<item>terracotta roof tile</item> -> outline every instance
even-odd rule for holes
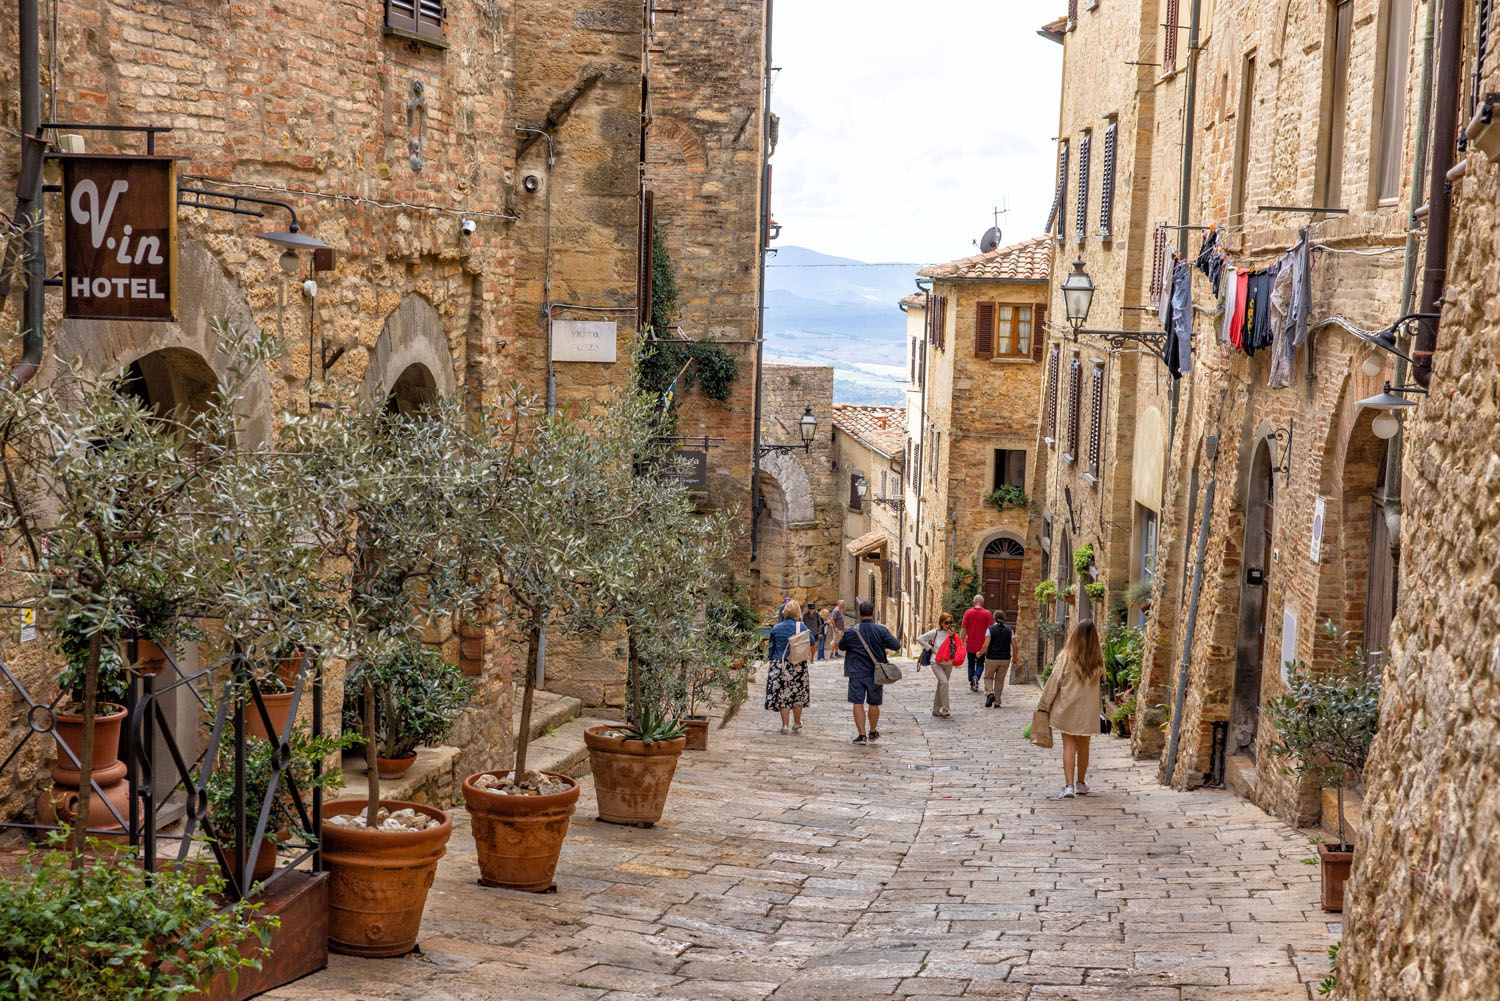
[[[1068,19],[1066,14],[1065,14],[1043,25],[1039,33],[1046,35],[1061,35],[1065,31]]]
[[[833,409],[833,424],[836,429],[855,438],[893,458],[904,456],[906,435],[905,430],[906,410],[900,407],[845,404],[835,403]]]
[[[909,307],[918,307],[925,308],[926,304],[926,293],[916,292],[903,297],[900,301],[901,305]]]
[[[1049,278],[1053,242],[1048,236],[1034,238],[984,254],[942,264],[932,265],[917,272],[921,276],[944,280],[984,280],[1026,282],[1047,282]]]

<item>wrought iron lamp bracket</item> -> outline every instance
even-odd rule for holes
[[[1280,457],[1273,471],[1279,473],[1288,481],[1290,477],[1290,457],[1294,434],[1295,423],[1292,419],[1287,427],[1276,429],[1268,433],[1267,438],[1275,441],[1281,445]]]

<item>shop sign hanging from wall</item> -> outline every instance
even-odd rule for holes
[[[58,157],[62,164],[65,318],[149,321],[171,321],[176,319],[176,237],[177,191],[173,157],[78,154]]]

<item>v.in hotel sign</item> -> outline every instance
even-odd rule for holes
[[[60,155],[63,179],[65,318],[170,321],[176,319],[176,236],[177,194],[174,159],[166,156]]]

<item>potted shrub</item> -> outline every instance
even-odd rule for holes
[[[84,859],[54,843],[26,851],[18,869],[0,872],[0,926],[5,929],[5,950],[0,956],[0,996],[21,1001],[116,1001],[123,998],[178,999],[206,989],[216,974],[227,973],[232,984],[239,969],[258,969],[277,919],[257,917],[254,903],[223,904],[223,879],[193,866],[161,868],[148,876],[132,857],[105,855]]]
[[[457,665],[447,662],[438,651],[412,638],[402,639],[376,661],[358,666],[346,679],[355,691],[362,690],[367,680],[373,692],[378,777],[390,780],[402,776],[415,760],[417,746],[434,746],[446,738],[474,693],[475,685]]]
[[[1001,512],[1012,509],[1024,509],[1028,504],[1028,498],[1023,489],[1011,484],[1004,484],[985,496],[985,504],[992,507]]]
[[[1055,580],[1049,578],[1040,582],[1034,590],[1034,596],[1038,606],[1046,606],[1051,604],[1059,598],[1059,591]]]
[[[761,640],[754,609],[744,597],[738,580],[732,575],[726,575],[709,599],[705,609],[699,653],[683,660],[683,682],[687,703],[687,714],[684,720],[687,750],[706,750],[708,745],[709,717],[699,714],[700,703],[716,702],[724,707],[725,722],[748,697],[748,681],[741,666]]]
[[[1276,739],[1271,745],[1272,753],[1290,760],[1296,775],[1313,778],[1320,788],[1335,788],[1337,801],[1338,845],[1318,844],[1322,881],[1322,904],[1326,911],[1341,911],[1345,886],[1352,866],[1353,850],[1345,829],[1344,790],[1349,779],[1359,775],[1366,764],[1378,724],[1380,679],[1379,667],[1330,622],[1327,629],[1340,652],[1333,662],[1321,668],[1311,668],[1302,661],[1288,667],[1287,691],[1270,702],[1267,713],[1275,729]]]

